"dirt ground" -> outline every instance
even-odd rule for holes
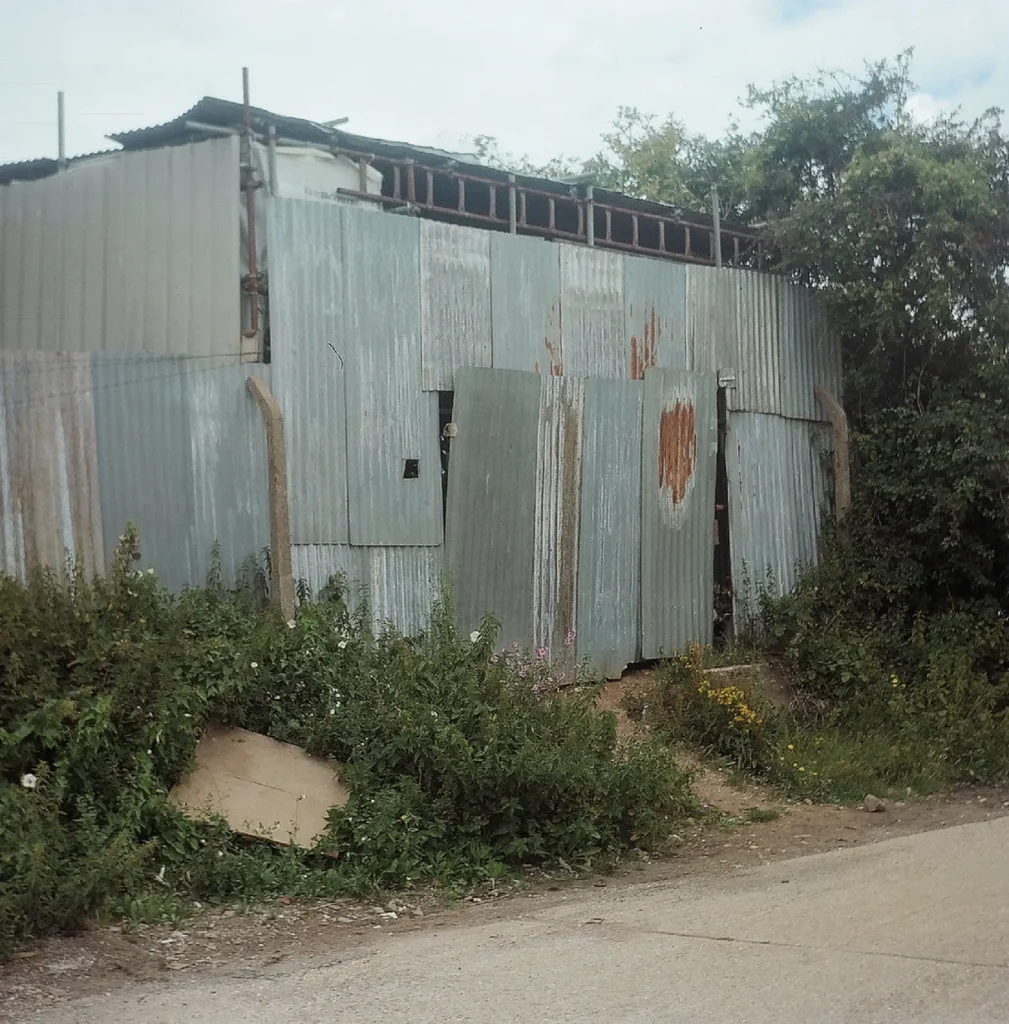
[[[605,877],[576,878],[541,874],[516,883],[485,888],[453,904],[436,893],[410,894],[381,904],[349,899],[300,903],[281,899],[245,915],[232,910],[201,910],[177,926],[102,926],[74,937],[49,940],[24,950],[0,969],[0,1021],[16,1006],[20,1014],[80,996],[108,993],[133,982],[171,977],[171,972],[194,972],[225,977],[255,977],[263,968],[291,958],[327,954],[384,941],[388,936],[510,917],[522,912],[528,899],[544,905],[563,902],[576,890],[735,872],[758,864],[839,848],[848,848],[908,834],[1009,815],[1009,791],[966,789],[946,795],[886,804],[886,810],[874,814],[858,808],[785,802],[756,786],[739,787],[720,769],[694,762],[694,790],[705,805],[706,819],[688,822],[666,856],[629,858]],[[620,696],[616,684],[603,693],[602,705],[615,708]],[[746,814],[756,807],[772,820],[749,821]],[[622,737],[629,736],[634,727],[624,719],[619,727]]]

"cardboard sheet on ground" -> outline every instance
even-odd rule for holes
[[[349,793],[340,781],[332,764],[309,755],[300,748],[237,728],[212,727],[201,740],[196,750],[196,769],[172,790],[169,798],[191,816],[197,817],[208,809],[223,816],[234,832],[253,837],[308,848],[325,829],[329,809],[347,804]]]

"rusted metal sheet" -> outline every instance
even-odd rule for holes
[[[268,220],[272,370],[275,392],[284,414],[293,545],[336,545],[349,543],[347,440],[347,362],[356,356],[356,345],[346,329],[344,209],[338,205],[300,200],[276,200],[270,203]]]
[[[421,219],[420,224],[420,280],[422,364],[421,385],[424,391],[448,391],[453,390],[455,370],[462,366],[490,367],[492,361],[491,342],[491,307],[490,234],[486,231]]]
[[[561,346],[558,361],[564,375],[616,379],[630,376],[629,341],[625,336],[624,285],[624,256],[590,248],[560,245],[561,308],[562,319]]]
[[[132,356],[95,355],[92,368],[94,408],[105,554],[108,558],[128,521],[140,531],[141,568],[153,568],[170,589],[203,582],[211,565],[214,546],[219,546],[222,578],[228,586],[242,574],[243,566],[260,557],[269,544],[265,432],[255,402],[246,389],[247,369],[237,364],[224,367],[204,367],[186,359]],[[268,367],[257,367],[257,376],[268,378]]]
[[[421,391],[419,232],[417,220],[346,208],[344,212],[345,263],[346,353],[348,380],[348,464],[350,539],[354,545],[381,546],[440,545],[443,531],[438,408],[438,394]]]
[[[51,178],[0,187],[0,338],[0,349],[27,351],[125,352],[237,356],[239,348],[239,250],[238,141],[230,138],[143,152],[114,154],[79,164]]]
[[[580,378],[543,376],[541,382],[535,489],[533,578],[533,637],[535,648],[548,650],[555,659],[574,653],[570,643],[564,641],[575,630],[579,546],[578,542],[580,514],[582,421],[585,382]]]
[[[642,380],[647,369],[654,367],[674,369],[688,369],[686,342],[686,267],[651,260],[627,258],[624,262],[624,287],[625,332],[627,341],[628,376],[635,380]]]
[[[446,531],[446,563],[461,628],[472,631],[486,613],[494,615],[500,623],[501,646],[518,643],[526,647],[532,640],[533,604],[534,516],[536,510],[537,444],[542,381],[534,374],[515,371],[461,368],[457,374],[454,418],[458,432],[451,443]]]
[[[577,652],[579,659],[587,658],[595,669],[610,678],[618,678],[625,667],[640,658],[641,512],[641,456],[643,383],[632,381],[589,380],[584,381],[581,510],[579,528],[579,558],[577,588]]]
[[[641,589],[642,657],[648,659],[670,654],[692,641],[709,643],[712,635],[713,582],[713,536],[716,451],[717,447],[716,398],[717,381],[714,375],[655,369],[646,371],[644,389],[641,489]]]
[[[522,370],[556,375],[563,371],[561,328],[561,293],[558,245],[528,237],[494,234],[490,238],[493,366],[498,369]]]
[[[68,555],[89,574],[105,568],[90,360],[85,354],[0,353],[0,569],[22,578],[35,567],[50,566],[62,573]]]
[[[699,266],[685,267],[686,286],[686,353],[687,367],[696,372],[715,373],[735,365],[736,355],[736,276],[740,272]]]
[[[827,426],[768,414],[732,412],[729,418],[726,447],[735,627],[739,631],[756,611],[759,593],[784,594],[793,588],[800,567],[817,559],[819,528],[828,500],[829,435]]]

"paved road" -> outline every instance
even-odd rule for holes
[[[58,1024],[155,1024],[260,1022],[264,1024],[490,1022],[497,1024],[581,1022],[684,1022],[768,1024],[1009,1022],[1009,818],[774,864],[724,878],[581,891],[562,904],[530,910],[531,900],[516,900],[514,918],[404,936],[323,961],[292,961],[255,977],[193,977],[124,990],[103,999],[81,1000],[30,1018]]]

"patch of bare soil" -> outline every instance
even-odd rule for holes
[[[706,806],[705,818],[688,822],[663,857],[631,856],[607,876],[580,878],[542,874],[508,885],[484,888],[459,903],[448,903],[439,893],[413,894],[381,905],[352,899],[299,903],[282,899],[243,915],[232,910],[203,910],[174,928],[166,926],[97,926],[79,936],[50,940],[26,949],[0,968],[0,1021],[16,1007],[19,1014],[84,995],[105,993],[134,982],[170,977],[171,972],[191,972],[232,977],[255,977],[279,962],[296,957],[309,960],[360,955],[389,936],[513,916],[525,910],[525,900],[533,899],[545,905],[576,898],[578,889],[730,873],[761,864],[1009,814],[1009,790],[960,790],[947,795],[887,804],[878,814],[857,808],[786,802],[755,785],[737,786],[728,774],[699,760],[691,760],[695,791]],[[619,713],[621,739],[631,739],[636,728],[619,709],[620,686],[612,683],[602,695],[602,705]]]

